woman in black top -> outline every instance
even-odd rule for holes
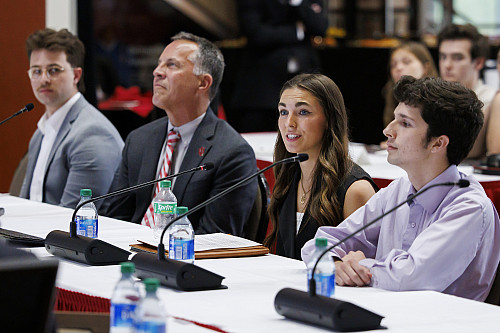
[[[313,238],[319,226],[328,225],[335,226],[361,206],[374,194],[377,187],[366,172],[354,163],[348,156],[348,133],[347,118],[343,98],[336,84],[326,76],[319,74],[299,74],[284,84],[280,94],[278,126],[280,134],[275,144],[274,157],[275,162],[299,153],[307,153],[310,159],[300,163],[286,164],[275,167],[275,183],[269,207],[269,213],[273,227],[272,231],[263,243],[277,254],[293,258],[300,259],[300,250],[306,241]]]

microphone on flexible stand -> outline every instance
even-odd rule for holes
[[[159,279],[162,285],[186,291],[193,291],[215,289],[227,288],[226,286],[222,286],[220,282],[225,278],[193,264],[187,263],[181,261],[169,259],[165,257],[165,247],[163,243],[163,238],[168,228],[177,221],[201,209],[225,195],[229,193],[260,174],[277,165],[304,161],[308,159],[308,154],[302,153],[276,162],[243,179],[220,193],[194,207],[187,212],[178,216],[164,227],[160,239],[158,246],[157,256],[147,253],[138,253],[130,260],[135,263],[136,271],[135,275],[142,279],[150,277],[154,277]]]
[[[346,241],[405,204],[406,204],[433,187],[444,186],[458,186],[462,188],[470,185],[469,181],[465,179],[461,179],[457,182],[449,182],[434,184],[410,196],[404,201],[360,228],[323,251],[316,261],[309,282],[309,293],[289,288],[285,288],[279,291],[275,298],[275,308],[278,313],[288,318],[321,326],[340,331],[347,331],[370,330],[380,328],[380,323],[383,317],[379,315],[351,303],[320,295],[316,295],[316,283],[314,277],[316,268],[321,258],[328,252]]]
[[[34,107],[34,104],[32,103],[28,103],[21,109],[9,117],[0,122],[0,126],[1,125],[11,119],[25,112],[31,111]]]
[[[53,255],[91,265],[111,265],[120,263],[129,259],[130,252],[105,242],[101,240],[79,235],[77,235],[75,218],[79,209],[86,204],[110,197],[126,193],[141,188],[188,173],[204,170],[209,170],[214,167],[213,163],[207,163],[203,165],[172,175],[150,181],[113,192],[84,201],[78,204],[74,210],[70,224],[70,233],[59,230],[50,231],[45,240],[45,247],[47,251]]]

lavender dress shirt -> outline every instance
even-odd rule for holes
[[[481,301],[486,299],[494,279],[500,258],[500,228],[498,214],[480,184],[472,177],[459,172],[456,166],[452,165],[425,186],[445,182],[455,182],[462,178],[470,180],[470,186],[466,188],[443,186],[433,188],[366,229],[333,250],[334,256],[342,257],[350,251],[362,251],[367,258],[359,263],[371,269],[372,276],[371,286],[394,291],[432,290]],[[406,177],[396,180],[373,196],[366,205],[360,208],[337,227],[321,227],[314,237],[327,237],[330,246],[408,198],[415,190]],[[314,249],[314,238],[302,247],[302,258],[306,263]]]

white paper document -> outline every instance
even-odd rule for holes
[[[222,233],[214,233],[212,234],[195,235],[195,251],[203,251],[216,249],[233,248],[241,248],[262,245],[258,243],[244,238]]]
[[[194,246],[195,252],[200,251],[204,251],[218,249],[239,248],[243,248],[247,247],[258,246],[262,244],[247,239],[227,234],[221,233],[213,233],[211,234],[195,235],[195,239]],[[139,242],[151,245],[156,247],[158,245],[158,241],[153,241],[151,236],[151,239],[147,239],[138,240]],[[168,239],[165,235],[164,243],[167,250],[168,250]]]

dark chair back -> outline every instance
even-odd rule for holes
[[[21,159],[16,169],[12,179],[11,182],[9,189],[9,194],[13,195],[14,196],[19,196],[25,176],[28,162],[28,153],[25,153],[25,154]]]
[[[270,192],[268,184],[265,175],[261,174],[257,176],[258,182],[257,194],[246,228],[246,238],[253,240],[257,242],[262,243],[266,235],[269,220],[267,212],[267,208],[270,201]]]
[[[497,268],[497,272],[490,291],[487,298],[486,297],[485,303],[487,303],[495,305],[500,305],[500,262]]]

